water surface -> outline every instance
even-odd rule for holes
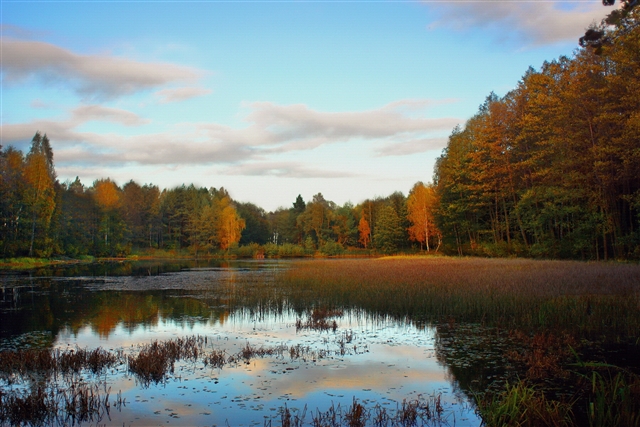
[[[442,342],[435,327],[371,315],[353,307],[328,320],[336,322],[336,329],[322,330],[296,327],[296,321],[305,322],[311,312],[281,304],[264,303],[257,307],[238,304],[235,294],[250,292],[251,286],[268,283],[277,288],[277,273],[283,269],[295,268],[295,261],[241,261],[236,262],[127,263],[45,270],[26,275],[3,275],[0,302],[0,349],[13,349],[34,346],[61,348],[102,348],[134,355],[144,344],[190,336],[207,337],[206,351],[222,350],[230,357],[249,345],[255,348],[302,348],[307,350],[303,357],[292,358],[287,352],[227,365],[219,369],[196,362],[178,362],[173,373],[159,383],[147,383],[128,372],[123,364],[102,375],[100,384],[126,403],[117,410],[113,409],[99,423],[110,425],[251,425],[279,424],[284,406],[296,414],[302,414],[306,407],[309,426],[314,412],[349,407],[355,398],[371,411],[377,404],[392,413],[406,400],[424,399],[440,395],[446,411],[441,425],[476,426],[481,424],[451,369],[438,352]],[[16,385],[0,384],[6,392]]]

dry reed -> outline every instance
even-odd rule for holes
[[[292,269],[283,272],[279,281],[288,291],[286,296],[293,307],[302,307],[314,304],[335,309],[361,308],[376,314],[427,321],[442,322],[453,318],[458,322],[482,323],[512,329],[545,330],[563,331],[589,338],[613,341],[637,337],[640,326],[640,265],[588,263],[569,261],[551,261],[457,258],[392,258],[390,259],[301,261]]]

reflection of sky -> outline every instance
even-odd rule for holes
[[[403,400],[440,393],[448,409],[457,411],[454,423],[459,426],[476,426],[481,423],[472,412],[460,410],[451,385],[445,375],[445,370],[436,360],[434,346],[435,331],[431,328],[419,329],[411,325],[389,321],[373,320],[349,312],[337,320],[339,327],[336,333],[304,330],[296,333],[295,315],[252,317],[248,314],[235,312],[223,324],[217,319],[192,319],[182,322],[160,318],[157,324],[127,328],[119,323],[109,338],[100,337],[89,327],[82,328],[75,334],[64,332],[59,335],[56,345],[129,350],[137,348],[139,344],[194,335],[208,336],[208,349],[223,349],[229,355],[238,353],[248,343],[255,347],[265,347],[301,345],[316,350],[322,349],[333,352],[329,358],[320,359],[290,360],[289,355],[252,359],[249,364],[229,365],[220,370],[205,367],[202,363],[177,363],[175,374],[164,384],[141,387],[132,376],[114,375],[109,380],[113,396],[120,390],[128,403],[122,412],[112,411],[110,424],[141,425],[212,425],[263,425],[266,416],[279,421],[278,410],[286,404],[289,409],[308,407],[307,422],[311,421],[310,411],[326,411],[332,404],[346,409],[355,397],[371,408],[377,404],[393,411]],[[353,341],[346,346],[357,351],[341,356],[335,352],[339,349],[338,340],[349,330],[354,334]]]

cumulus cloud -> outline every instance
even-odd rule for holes
[[[2,67],[4,84],[15,84],[33,78],[49,83],[54,82],[61,82],[69,85],[80,94],[86,97],[110,98],[151,89],[175,82],[192,82],[198,79],[202,73],[198,70],[169,63],[146,63],[105,55],[80,55],[46,42],[3,39],[1,44],[3,54]]]
[[[432,26],[437,27],[446,27],[458,30],[464,30],[476,28],[483,29],[496,29],[501,39],[514,40],[529,46],[543,45],[569,41],[575,41],[584,34],[585,29],[593,22],[599,22],[612,10],[602,6],[601,2],[573,3],[570,8],[565,7],[567,3],[542,0],[520,1],[462,1],[436,2],[432,3],[428,0],[423,0],[440,15],[438,20]]]
[[[179,102],[196,97],[203,96],[211,93],[212,91],[207,89],[195,87],[180,87],[182,88],[164,89],[156,92],[156,96],[160,97],[160,103],[166,103]]]

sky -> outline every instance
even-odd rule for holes
[[[579,1],[357,1],[256,0],[252,1],[22,1],[0,0],[1,42],[0,144],[27,151],[36,131],[49,135],[59,181],[79,179],[87,186],[107,176],[122,186],[130,180],[169,189],[183,184],[227,189],[234,200],[253,203],[268,211],[291,206],[299,193],[306,202],[318,193],[340,205],[401,191],[406,195],[417,181],[432,182],[434,164],[453,128],[469,119],[492,91],[501,97],[515,87],[530,65],[538,70],[544,62],[573,54],[586,27],[611,12],[599,0]]]

